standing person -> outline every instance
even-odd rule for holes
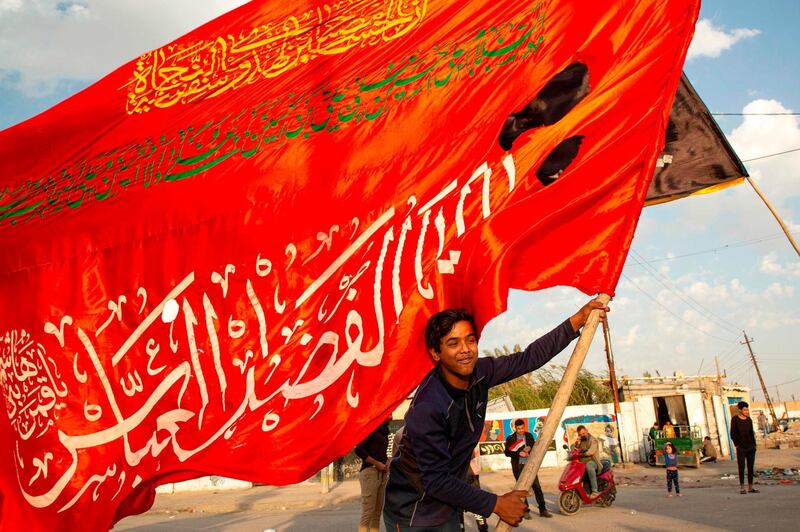
[[[591,491],[590,495],[598,492],[598,482],[597,477],[598,471],[602,470],[599,453],[599,446],[597,441],[582,424],[577,427],[577,436],[572,448],[579,450],[581,455],[579,461],[586,464],[586,473],[590,483]]]
[[[737,460],[741,494],[752,493],[759,493],[759,490],[753,487],[754,472],[754,465],[756,450],[756,443],[753,425],[749,412],[749,404],[742,400],[738,404],[739,413],[731,419],[730,435],[736,449]],[[748,488],[746,492],[744,485],[744,475],[745,463],[747,467]]]
[[[759,413],[758,420],[759,429],[763,432],[764,438],[766,440],[768,436],[769,432],[769,424],[766,416],[763,411]]]
[[[529,432],[525,430],[525,425],[523,419],[517,419],[514,423],[515,432],[506,438],[504,454],[511,458],[512,472],[516,481],[518,480],[526,462],[530,452],[535,442],[534,436]],[[539,510],[540,516],[548,518],[553,516],[547,509],[538,476],[533,481],[533,491]],[[525,499],[526,509],[523,517],[526,519],[531,519],[527,498]]]
[[[401,426],[394,434],[391,442],[389,455],[393,459],[396,457],[399,451],[399,445],[402,438],[402,435],[404,431],[404,426]]]
[[[654,441],[658,435],[659,427],[657,420],[649,430],[649,436],[652,441]]]
[[[679,485],[677,461],[678,460],[678,456],[674,446],[671,442],[667,442],[664,447],[664,456],[666,471],[666,480],[668,497],[672,497],[672,487],[674,482],[675,491],[678,497],[682,496]]]
[[[666,421],[664,425],[662,430],[663,430],[665,439],[666,438],[675,438],[676,436],[675,430],[673,426],[670,421]]]
[[[608,310],[600,301],[591,301],[556,328],[531,344],[522,352],[500,357],[478,358],[478,336],[474,318],[465,309],[448,309],[431,316],[426,325],[425,334],[426,346],[436,365],[421,382],[405,418],[405,427],[397,459],[391,463],[383,516],[388,531],[426,531],[459,532],[461,509],[485,516],[495,513],[506,523],[516,526],[521,521],[525,508],[522,498],[529,493],[524,491],[512,491],[499,496],[468,485],[465,480],[467,467],[484,425],[489,389],[541,367],[562,350],[575,338],[593,310]]]
[[[359,475],[361,490],[361,514],[358,532],[378,532],[379,528],[383,502],[383,494],[386,482],[389,464],[387,457],[387,452],[389,441],[389,425],[391,418],[388,418],[362,441],[355,448],[356,455],[362,459],[362,466]]]
[[[650,450],[648,462],[651,466],[656,464],[656,444],[655,440],[659,434],[659,425],[657,420],[649,430],[649,438]]]
[[[470,466],[467,471],[467,483],[471,486],[480,489],[480,482],[479,478],[481,466],[480,465],[480,453],[479,446],[476,446],[473,452],[472,458],[470,462]],[[473,514],[475,518],[477,527],[479,532],[489,532],[488,524],[485,517],[479,514]]]
[[[708,463],[717,461],[717,451],[710,437],[706,436],[703,443],[703,458],[701,458],[701,463]]]

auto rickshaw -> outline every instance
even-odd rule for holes
[[[678,465],[694,467],[699,467],[702,454],[703,444],[703,440],[700,429],[696,426],[680,425],[673,426],[675,437],[666,437],[663,430],[655,431],[654,445],[655,451],[655,466],[664,466],[664,447],[667,442],[671,442],[675,448],[678,458]]]

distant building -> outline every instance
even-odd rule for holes
[[[730,418],[738,413],[736,405],[741,400],[750,401],[750,388],[734,384],[726,384],[716,376],[685,376],[677,371],[674,376],[640,377],[623,376],[618,380],[620,399],[627,408],[623,407],[624,424],[633,423],[640,438],[639,453],[641,462],[645,460],[648,450],[645,435],[656,421],[661,428],[668,420],[674,425],[681,425],[699,428],[702,436],[709,436],[724,456],[730,456],[731,443],[729,436]]]

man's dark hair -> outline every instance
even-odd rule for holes
[[[712,439],[708,436],[705,436],[704,439],[705,440],[709,440]]]
[[[581,430],[585,430],[586,428],[585,426],[581,425],[580,425],[576,428],[576,432],[580,432]]]
[[[521,419],[517,419],[514,423],[514,425],[515,427],[524,425],[524,421]]]
[[[456,323],[460,321],[467,321],[471,324],[477,335],[477,329],[474,318],[468,311],[462,308],[457,308],[453,309],[446,309],[431,316],[428,320],[425,329],[425,341],[427,349],[432,349],[439,354],[441,341],[453,328]]]
[[[748,403],[744,401],[740,401],[737,405],[738,408],[741,409],[745,408],[749,408],[749,404]]]

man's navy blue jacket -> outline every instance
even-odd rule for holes
[[[405,427],[397,458],[392,460],[386,490],[384,511],[401,525],[435,527],[448,521],[457,510],[462,509],[487,517],[492,514],[496,501],[496,495],[471,486],[464,479],[474,449],[483,430],[489,389],[539,368],[565,348],[577,336],[568,320],[531,344],[522,352],[495,358],[481,358],[477,361],[468,390],[459,390],[449,385],[442,376],[438,364],[423,380],[405,417]]]

